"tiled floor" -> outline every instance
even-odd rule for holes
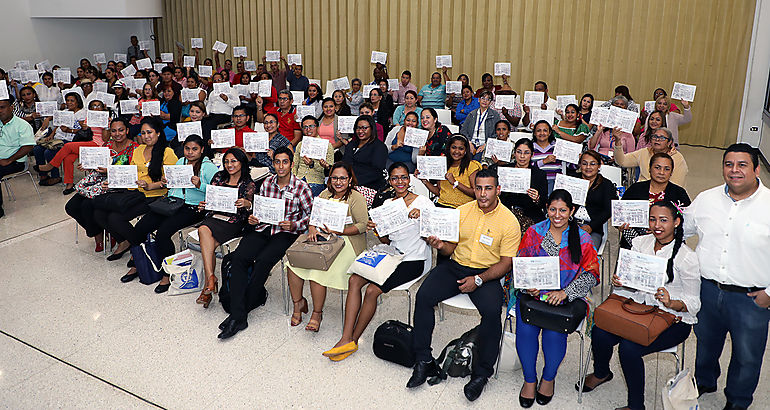
[[[279,270],[268,281],[270,297],[266,306],[250,313],[249,328],[227,342],[217,340],[217,325],[226,315],[217,303],[206,311],[194,303],[196,295],[160,296],[139,283],[121,284],[117,279],[126,271],[125,262],[108,262],[93,252],[93,242],[81,235],[75,244],[74,222],[65,215],[60,187],[43,188],[44,205],[40,205],[28,179],[11,182],[18,201],[6,200],[6,216],[0,223],[0,407],[29,409],[48,408],[143,408],[157,406],[169,408],[342,408],[402,408],[517,407],[517,394],[523,381],[520,371],[502,371],[498,380],[492,380],[479,400],[471,405],[463,396],[462,387],[467,379],[452,379],[439,385],[408,390],[404,387],[411,370],[376,359],[371,350],[373,332],[382,321],[393,318],[406,321],[407,312],[405,292],[386,295],[371,326],[362,337],[360,351],[341,363],[333,363],[319,354],[334,345],[341,332],[339,292],[330,290],[321,331],[315,335],[289,326],[283,311]],[[580,338],[571,335],[566,358],[558,374],[552,408],[606,409],[625,405],[625,387],[621,377],[584,397],[583,404],[578,406],[572,385],[577,377]],[[693,193],[721,183],[719,164],[722,151],[683,147],[690,169],[688,188]],[[647,408],[660,408],[659,387],[674,374],[673,357],[663,354],[646,357]],[[477,324],[477,313],[447,309],[445,322],[437,322],[433,343],[436,354],[450,340]],[[756,395],[754,408],[767,408],[770,371],[766,366]],[[706,395],[700,400],[703,409],[720,409],[724,404],[723,394]],[[692,369],[695,346],[694,335],[687,343],[686,366]],[[619,364],[614,359],[613,370],[620,376]],[[727,353],[720,360],[726,365]]]

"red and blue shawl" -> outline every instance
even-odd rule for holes
[[[600,277],[598,256],[590,236],[586,231],[580,229],[581,260],[579,264],[574,263],[571,258],[568,246],[569,227],[562,234],[559,253],[561,289],[565,288],[584,271],[591,273],[599,283]],[[528,228],[521,240],[517,254],[518,257],[544,257],[549,256],[541,244],[550,228],[551,221],[547,219]],[[512,308],[516,298],[512,294],[512,271],[506,275],[504,288],[505,294],[508,298],[508,310]],[[549,291],[541,291],[542,295]]]

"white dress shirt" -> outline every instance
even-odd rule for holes
[[[735,201],[727,194],[727,185],[721,185],[700,193],[686,210],[684,232],[686,237],[698,234],[699,240],[696,250],[700,265],[701,277],[722,283],[748,287],[764,287],[770,296],[770,255],[770,191],[759,180],[759,186],[756,192],[746,199]]]
[[[43,84],[38,84],[34,88],[38,95],[40,101],[55,101],[60,107],[63,103],[63,98],[60,89],[56,86],[48,87]]]
[[[232,91],[226,94],[229,100],[225,101],[220,97],[219,93],[212,91],[208,97],[206,102],[207,114],[221,114],[232,115],[233,108],[234,108],[240,104],[240,100],[236,94]]]
[[[410,225],[392,233],[387,237],[391,240],[391,244],[404,254],[403,261],[429,260],[432,255],[432,250],[425,240],[420,237],[420,224],[419,219],[410,219]],[[407,208],[410,213],[414,209],[423,210],[427,208],[434,208],[433,202],[425,196],[418,195]],[[385,201],[388,202],[398,200],[402,200],[393,198]]]
[[[654,297],[654,294],[638,291],[634,289],[623,287],[616,287],[613,293],[630,298],[637,302],[652,306],[656,306],[665,311],[681,317],[682,322],[689,324],[697,323],[696,316],[701,307],[700,296],[700,277],[698,259],[696,253],[683,243],[680,247],[674,260],[673,269],[673,280],[663,286],[668,292],[671,300],[680,300],[686,305],[687,311],[679,312],[666,307]],[[654,247],[656,241],[654,236],[650,234],[634,238],[632,242],[632,250],[641,253],[669,259],[673,251],[674,243],[672,242],[662,247],[659,251],[655,252]]]

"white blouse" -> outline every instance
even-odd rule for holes
[[[671,300],[680,300],[686,305],[687,311],[680,312],[664,307],[652,294],[625,287],[616,287],[613,293],[625,297],[629,297],[639,303],[657,306],[662,310],[681,317],[682,322],[689,324],[697,323],[696,315],[700,309],[700,286],[701,282],[697,255],[683,242],[674,260],[673,271],[673,280],[663,286],[669,293]],[[655,252],[654,247],[656,241],[653,235],[649,234],[637,237],[632,241],[632,250],[641,253],[669,259],[673,251],[674,243],[670,243],[662,247],[659,251]]]
[[[420,224],[419,219],[410,219],[410,225],[395,232],[390,233],[387,237],[391,240],[391,244],[404,254],[403,261],[409,261],[426,260],[432,257],[431,249],[427,242],[420,237]],[[418,195],[407,208],[410,212],[414,209],[419,209],[434,208],[434,203],[424,196]],[[386,201],[403,200],[393,198]]]

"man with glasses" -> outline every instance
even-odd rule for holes
[[[233,109],[231,118],[232,118],[233,127],[235,130],[235,145],[244,149],[244,143],[243,136],[244,132],[254,132],[254,130],[250,128],[251,120],[251,116],[248,112],[248,108],[244,105],[239,105]],[[221,152],[224,152],[228,149],[217,149]]]
[[[259,196],[254,197],[254,207],[260,206],[259,197],[279,199],[285,202],[284,218],[280,221],[262,221],[255,215],[250,215],[248,221],[254,230],[244,235],[241,239],[238,247],[232,252],[229,282],[229,306],[224,306],[230,314],[218,327],[222,331],[217,337],[226,340],[247,327],[247,312],[266,303],[268,293],[264,286],[272,268],[284,255],[289,246],[296,240],[298,236],[306,231],[312,207],[312,194],[308,184],[292,174],[293,152],[287,147],[278,148],[273,157],[273,165],[276,173],[266,178],[260,189]]]
[[[670,181],[675,184],[685,188],[686,178],[688,172],[688,168],[685,160],[682,154],[673,145],[673,139],[671,131],[665,127],[661,127],[655,131],[651,137],[651,146],[626,154],[623,149],[623,145],[621,135],[622,132],[619,127],[613,130],[614,147],[614,159],[617,164],[626,168],[640,167],[639,181],[646,181],[650,179],[649,164],[650,158],[656,153],[662,152],[670,155],[674,161],[674,167]]]
[[[278,119],[279,129],[279,133],[291,139],[292,146],[295,147],[301,140],[302,134],[300,130],[299,125],[296,119],[296,111],[292,104],[293,101],[291,91],[284,89],[278,93],[278,107],[264,107],[262,98],[258,96],[255,101],[256,107],[256,118],[257,122],[264,122],[265,114],[274,114]]]
[[[493,374],[501,332],[501,308],[503,301],[503,292],[500,279],[512,269],[512,258],[516,255],[521,237],[519,224],[512,212],[499,202],[500,186],[495,171],[488,168],[477,172],[474,188],[476,199],[459,207],[459,239],[457,243],[445,242],[434,236],[427,237],[428,244],[444,256],[451,256],[451,259],[435,267],[428,275],[418,291],[415,302],[413,348],[416,360],[412,375],[407,384],[408,389],[422,385],[429,377],[439,375],[439,366],[432,356],[431,349],[432,332],[435,324],[434,307],[439,303],[461,293],[467,294],[481,315],[478,338],[479,357],[474,359],[473,374],[464,388],[465,397],[472,402],[480,396],[489,377]]]

